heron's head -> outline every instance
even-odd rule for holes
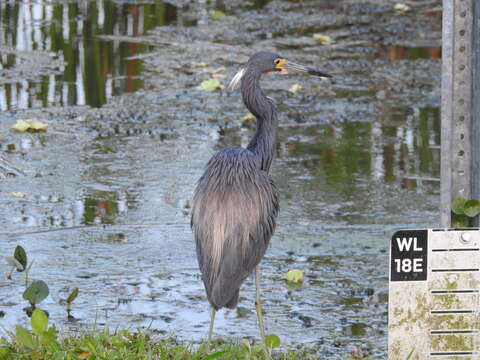
[[[286,74],[294,72],[306,73],[312,75],[328,78],[333,77],[326,73],[320,71],[312,67],[302,65],[292,62],[273,52],[262,51],[256,53],[248,60],[246,64],[241,67],[232,80],[229,85],[229,89],[232,90],[236,88],[241,82],[242,78],[249,72],[260,75],[265,74]]]

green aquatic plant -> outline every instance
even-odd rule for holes
[[[25,251],[23,247],[19,245],[15,248],[15,250],[13,256],[14,257],[7,257],[8,266],[9,265],[12,267],[10,271],[7,275],[6,278],[10,280],[11,280],[13,272],[16,270],[19,272],[24,272],[27,267],[27,256]]]
[[[471,219],[475,217],[480,214],[480,200],[476,199],[467,199],[460,197],[453,200],[451,208],[453,213],[452,220],[452,228],[464,228],[470,226]]]
[[[236,360],[240,359],[257,360],[267,360],[271,357],[265,353],[261,345],[252,345],[246,339],[239,343],[231,342],[215,345],[210,353],[206,352],[204,346],[197,347],[187,343],[182,343],[173,338],[157,339],[152,339],[148,332],[130,332],[126,330],[111,332],[107,330],[70,335],[58,336],[54,325],[48,327],[48,318],[37,308],[32,316],[31,325],[32,331],[17,325],[16,332],[8,339],[0,339],[0,359],[45,359],[54,360],[77,359],[140,360],[163,359],[206,360],[220,359],[225,360]],[[280,360],[309,360],[318,359],[318,355],[299,350],[294,351],[289,350],[276,352],[274,358]]]
[[[11,270],[6,276],[7,279],[11,280],[14,271],[23,272],[25,273],[25,284],[28,285],[29,276],[29,272],[33,264],[33,260],[28,264],[28,258],[25,250],[21,245],[17,245],[14,251],[13,256],[6,258],[8,265],[12,266]]]
[[[73,301],[77,298],[79,291],[79,290],[77,287],[72,290],[72,291],[65,301],[66,303],[66,309],[68,316],[67,314],[68,319],[73,319],[73,317],[71,314],[71,305]]]
[[[35,309],[32,314],[30,323],[33,331],[31,332],[21,326],[17,325],[14,339],[18,347],[35,351],[35,352],[39,351],[42,347],[49,348],[53,345],[57,345],[56,340],[57,340],[56,329],[54,325],[48,328],[48,317],[41,309]]]
[[[24,309],[28,315],[33,314],[36,308],[36,305],[45,299],[49,294],[49,289],[46,283],[42,280],[38,280],[31,283],[26,289],[23,294],[23,298],[30,302],[30,306]]]

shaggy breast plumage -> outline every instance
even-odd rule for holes
[[[260,261],[264,254],[275,227],[275,219],[278,212],[278,196],[276,187],[268,174],[260,168],[259,160],[250,150],[232,147],[219,152],[209,161],[205,173],[200,179],[194,195],[191,224],[197,245],[197,255],[208,298],[212,306],[217,309],[224,306],[234,307],[238,300],[238,289],[243,281]]]

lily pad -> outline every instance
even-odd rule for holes
[[[407,5],[402,3],[398,3],[394,6],[394,10],[399,13],[403,13],[408,11],[411,8]]]
[[[25,290],[23,294],[23,298],[28,301],[33,305],[33,304],[37,304],[44,300],[49,294],[49,289],[47,285],[44,281],[40,280],[39,280],[32,282],[29,287]]]
[[[296,284],[300,284],[303,282],[304,278],[303,272],[299,270],[289,270],[283,277],[287,282]]]
[[[280,346],[281,345],[281,341],[279,337],[277,335],[273,334],[270,334],[265,336],[265,342],[267,347],[270,348],[276,348]]]
[[[293,93],[294,94],[303,87],[299,84],[295,84],[290,87],[289,92]]]
[[[211,12],[211,18],[214,20],[219,20],[225,16],[225,13],[219,10],[218,10]]]
[[[212,92],[217,90],[221,88],[221,85],[219,80],[215,78],[213,79],[207,80],[202,82],[197,88],[208,92]]]
[[[28,119],[24,120],[17,120],[16,124],[11,128],[18,132],[23,133],[27,131],[34,132],[45,131],[48,129],[48,125],[34,119]]]
[[[318,43],[322,45],[330,45],[332,44],[332,40],[330,36],[322,34],[316,33],[318,34],[313,34],[313,39]]]

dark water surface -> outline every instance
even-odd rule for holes
[[[238,92],[230,94],[223,90],[209,93],[196,89],[200,82],[216,76],[224,86],[242,63],[256,50],[270,49],[298,62],[318,66],[334,75],[335,84],[303,76],[267,77],[261,85],[277,104],[280,115],[277,153],[271,173],[281,193],[281,209],[276,233],[262,265],[265,315],[268,332],[278,334],[288,348],[300,343],[315,350],[321,359],[345,359],[354,348],[362,348],[364,354],[380,359],[386,356],[389,238],[396,229],[433,227],[438,225],[440,117],[439,108],[441,2],[420,1],[406,14],[396,14],[390,1],[216,2],[137,2],[100,0],[83,2],[1,1],[0,6],[0,200],[0,254],[7,257],[20,243],[34,262],[30,277],[47,281],[52,293],[42,304],[59,328],[91,328],[92,324],[134,329],[148,326],[160,334],[174,334],[181,339],[199,341],[205,337],[209,318],[208,305],[198,273],[193,240],[189,225],[190,198],[204,166],[215,151],[230,145],[246,145],[254,130],[251,124],[239,121],[246,113]],[[217,336],[258,338],[254,305],[254,287],[251,278],[243,285],[238,310],[219,312],[215,330]],[[14,281],[0,280],[0,327],[5,331],[20,323],[25,324],[22,274],[14,274]],[[10,130],[16,119],[35,118],[50,125],[45,133],[19,134]],[[289,269],[302,269],[307,279],[300,289],[289,289],[281,277]],[[67,322],[65,308],[58,303],[76,286],[81,292],[72,309],[76,322]],[[332,45],[320,45],[312,36],[319,33],[332,37]],[[218,21],[210,18],[215,9],[228,14]],[[287,91],[296,83],[302,86],[295,94]],[[12,196],[13,191],[26,193],[24,199]],[[9,271],[1,260],[0,274]]]
[[[6,70],[5,77],[11,67],[24,61],[22,53],[26,51],[39,50],[48,52],[62,63],[57,72],[21,81],[13,76],[0,87],[0,108],[4,110],[34,107],[80,105],[101,106],[110,98],[121,93],[137,91],[142,85],[141,75],[143,63],[135,56],[148,50],[148,46],[140,42],[135,42],[135,38],[156,26],[169,24],[176,21],[176,7],[160,1],[140,3],[139,2],[89,1],[70,1],[57,3],[48,1],[3,1],[0,5],[0,42],[4,50],[0,58],[0,69]],[[100,36],[111,36],[104,39]]]

